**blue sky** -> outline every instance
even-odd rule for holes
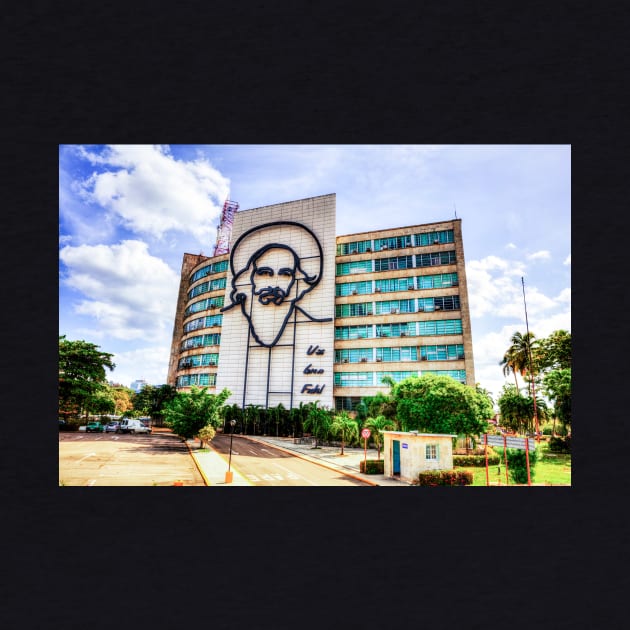
[[[212,255],[220,212],[226,197],[238,202],[241,210],[336,192],[338,235],[379,229],[461,218],[472,324],[476,380],[497,398],[505,380],[499,363],[514,331],[526,332],[521,277],[525,280],[529,329],[541,338],[558,329],[571,330],[571,242],[570,237],[571,145],[62,145],[59,149],[59,334],[97,344],[102,351],[113,353],[117,367],[107,378],[128,386],[137,378],[161,385],[166,379],[182,257],[184,253]]]

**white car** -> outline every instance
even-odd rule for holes
[[[151,428],[143,423],[139,420],[135,419],[127,419],[122,421],[116,432],[125,433],[144,433],[151,434]]]

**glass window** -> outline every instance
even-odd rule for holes
[[[416,267],[423,267],[449,264],[453,264],[456,262],[455,251],[439,252],[435,252],[424,254],[416,255]]]
[[[381,324],[376,324],[376,337],[393,337],[416,336],[416,322],[403,322],[405,323]]]
[[[432,321],[418,322],[418,334],[421,336],[437,335],[462,334],[462,325],[461,320],[434,320]]]
[[[425,448],[425,456],[426,460],[431,460],[438,461],[438,444],[427,444]]]
[[[454,242],[454,231],[452,230],[447,230],[428,232],[420,233],[414,235],[415,245],[420,246],[434,245]]]
[[[382,271],[413,268],[413,256],[399,256],[401,257],[375,259],[374,262],[375,267],[374,268],[375,271]]]
[[[386,362],[413,361],[417,361],[417,348],[412,346],[408,346],[406,347],[378,348],[376,350],[376,360]]]
[[[375,292],[386,292],[403,291],[412,288],[413,290],[414,283],[413,278],[393,278],[389,279],[381,279],[375,280]]]
[[[465,370],[422,370],[421,373],[422,375],[427,374],[434,374],[438,376],[447,376],[452,378],[466,385],[466,374]]]
[[[365,260],[361,261],[357,261],[346,263],[338,263],[336,266],[336,275],[338,276],[351,274],[358,273],[365,273],[372,272],[372,260]]]
[[[380,251],[384,249],[398,249],[412,246],[412,239],[411,235],[405,235],[401,236],[376,239],[374,241],[374,247],[375,251]]]
[[[373,327],[370,325],[365,325],[363,326],[351,326],[335,327],[335,339],[352,339],[369,338],[373,337]]]
[[[337,254],[342,255],[364,253],[367,251],[371,251],[371,240],[365,240],[363,241],[359,241],[347,243],[341,243],[337,245]]]
[[[365,303],[337,304],[335,307],[335,315],[337,318],[342,317],[351,317],[372,315],[372,302]]]
[[[363,282],[344,283],[336,284],[336,296],[346,296],[356,294],[365,294],[372,293],[372,281],[361,281]]]
[[[341,349],[335,350],[335,362],[340,363],[355,363],[371,361],[373,360],[373,348],[354,348],[352,349]]]
[[[334,385],[342,387],[346,386],[349,387],[373,386],[374,375],[372,372],[335,372],[334,377]]]

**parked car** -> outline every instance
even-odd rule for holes
[[[105,432],[117,432],[118,429],[120,425],[120,422],[116,421],[112,421],[114,422],[109,422],[105,427]]]
[[[104,428],[101,422],[95,421],[91,422],[89,422],[86,426],[86,432],[103,432]]]
[[[124,433],[144,433],[148,434],[151,433],[151,428],[138,419],[126,419],[121,422],[119,428],[118,426],[117,432]]]

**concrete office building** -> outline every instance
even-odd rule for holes
[[[329,194],[235,213],[229,253],[213,257],[184,253],[167,382],[184,391],[195,385],[219,391],[226,386],[232,393],[229,403],[290,407],[315,400],[338,409],[352,409],[362,398],[389,389],[380,381],[386,374],[396,380],[428,373],[446,375],[474,387],[475,381],[461,219],[339,236],[335,236],[335,194]]]

